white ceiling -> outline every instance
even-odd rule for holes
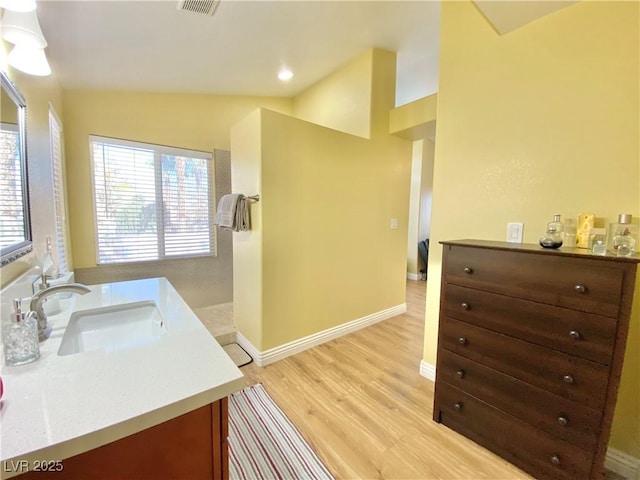
[[[147,1],[39,0],[38,15],[43,32],[49,44],[46,50],[51,66],[64,88],[281,96],[294,96],[371,47],[396,51],[398,55],[396,104],[400,105],[436,92],[439,43],[440,1],[257,1],[223,0],[213,17],[177,10],[177,0]],[[287,84],[277,80],[277,72],[283,65],[291,68],[295,76]]]

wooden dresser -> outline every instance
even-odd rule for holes
[[[483,241],[463,240],[443,243],[442,282],[434,408],[434,420],[442,423],[482,445],[539,479],[592,479],[601,478],[611,426],[627,336],[638,259],[590,255],[587,250],[568,248],[549,250],[533,245]]]

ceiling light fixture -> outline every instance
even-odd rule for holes
[[[13,11],[20,12],[25,12],[34,11],[36,8],[36,0],[0,0],[0,8]]]
[[[45,48],[47,44],[39,24],[35,11],[25,12],[19,12],[6,10],[2,18],[2,38],[7,41],[15,45],[21,44],[39,48]]]
[[[51,74],[51,69],[46,58],[44,48],[48,45],[39,24],[35,10],[25,12],[21,11],[5,10],[1,23],[2,38],[15,45],[7,57],[7,63],[13,67],[28,74],[40,76],[46,76]]]
[[[289,81],[293,77],[293,73],[291,70],[284,68],[278,73],[278,78],[282,81]]]
[[[47,76],[51,74],[51,69],[45,56],[44,49],[25,45],[15,45],[7,57],[8,64],[21,71],[28,74],[38,76]]]

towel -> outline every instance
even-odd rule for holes
[[[249,230],[249,215],[247,205],[247,200],[245,196],[241,194],[227,194],[222,196],[219,202],[214,222],[217,225],[222,229],[237,231],[245,231]]]

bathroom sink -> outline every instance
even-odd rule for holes
[[[132,348],[158,340],[166,331],[164,320],[154,301],[149,300],[79,311],[72,313],[58,350],[60,356],[70,355],[93,350],[114,351]]]

